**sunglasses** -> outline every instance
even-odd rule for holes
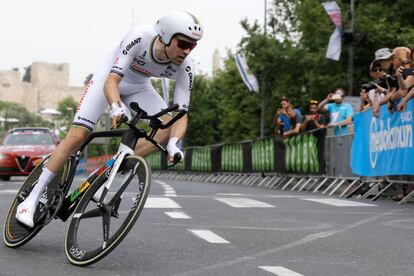
[[[197,43],[179,39],[177,37],[177,47],[183,50],[189,49],[192,50],[197,46]]]
[[[318,104],[318,101],[314,100],[312,100],[311,99],[310,104]]]

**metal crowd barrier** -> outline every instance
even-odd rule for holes
[[[348,133],[341,135],[335,135],[333,128],[323,129],[303,133],[285,140],[278,136],[230,144],[220,144],[201,147],[189,147],[184,150],[185,158],[183,163],[167,170],[167,162],[160,152],[155,152],[147,158],[155,177],[173,180],[233,184],[266,188],[316,193],[328,196],[337,196],[343,198],[354,198],[376,200],[381,197],[390,197],[399,193],[401,185],[414,183],[398,178],[364,178],[353,174],[350,165],[350,154],[354,135],[353,126],[348,126]],[[409,202],[410,198],[414,197],[414,190],[402,199],[399,203]]]

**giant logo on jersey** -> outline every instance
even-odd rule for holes
[[[122,52],[124,55],[127,55],[130,49],[138,43],[140,43],[141,39],[141,37],[138,38],[130,42],[125,48]]]
[[[188,71],[189,83],[189,90],[193,89],[192,88],[193,82],[193,73],[191,71],[191,67],[189,66],[187,66],[185,70],[187,73]]]

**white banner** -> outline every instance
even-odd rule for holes
[[[250,72],[245,58],[244,56],[240,54],[236,54],[236,64],[240,74],[249,91],[259,92],[259,85],[258,81],[254,75]]]
[[[341,49],[342,35],[338,28],[336,28],[334,32],[331,36],[329,41],[328,48],[326,53],[326,57],[330,59],[338,61],[340,58],[341,53]]]
[[[326,53],[326,57],[330,59],[338,61],[340,58],[343,29],[342,28],[342,19],[340,7],[338,5],[334,0],[330,2],[326,2],[322,3],[326,11],[330,17],[333,23],[335,24],[336,28],[334,32],[331,36],[329,41],[328,48]]]
[[[165,101],[168,106],[169,104],[169,89],[170,79],[166,78],[161,78],[163,94],[164,101]]]

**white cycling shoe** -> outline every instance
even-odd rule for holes
[[[16,212],[16,219],[23,224],[31,228],[34,226],[34,222],[33,219],[36,209],[36,205],[32,205],[27,203],[24,201],[18,205]]]

